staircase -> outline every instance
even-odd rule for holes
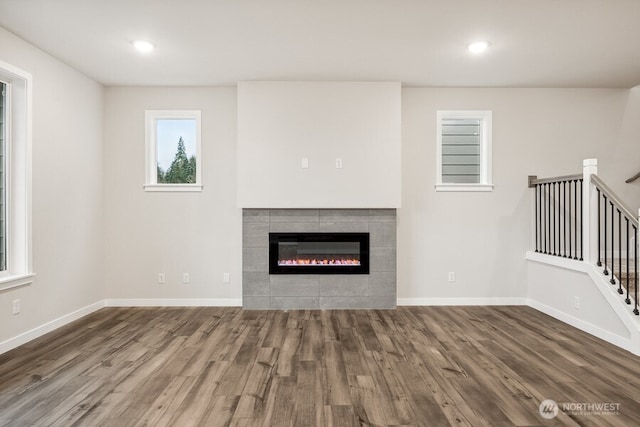
[[[581,174],[539,179],[534,176],[529,176],[529,187],[534,188],[535,230],[535,252],[545,255],[582,261],[596,266],[636,316],[640,315],[639,304],[638,251],[638,235],[640,227],[638,218],[597,175],[597,160],[588,158],[584,163],[584,170]]]
[[[588,159],[583,162],[583,174],[546,178],[529,177],[529,187],[533,189],[535,251],[528,251],[526,259],[550,266],[550,268],[533,268],[529,277],[529,304],[537,309],[640,356],[640,314],[639,307],[640,269],[638,239],[640,230],[639,213],[635,214],[597,175],[597,159]],[[591,287],[585,282],[584,273],[590,279]],[[576,271],[583,276],[576,276]]]

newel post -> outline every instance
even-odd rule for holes
[[[583,159],[583,166],[582,201],[582,243],[583,241],[582,256],[584,261],[590,263],[596,258],[597,244],[597,216],[598,202],[595,187],[591,185],[591,175],[597,175],[597,159]]]

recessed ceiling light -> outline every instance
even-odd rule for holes
[[[154,45],[151,43],[147,41],[142,40],[138,40],[133,43],[134,47],[141,53],[148,53],[154,50]]]
[[[471,53],[475,54],[479,54],[483,53],[487,49],[489,45],[488,42],[484,41],[478,41],[472,43],[468,45],[468,49]]]

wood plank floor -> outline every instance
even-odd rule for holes
[[[396,310],[281,311],[244,311],[239,308],[106,308],[0,356],[0,425],[21,426],[381,426],[531,426],[564,425],[599,426],[635,426],[640,424],[640,359],[527,307],[401,307]],[[563,403],[583,404],[618,403],[617,414],[580,413],[575,407],[562,411]],[[562,407],[557,417],[548,421],[538,413],[541,400],[554,399]]]

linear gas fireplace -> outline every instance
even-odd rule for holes
[[[269,233],[269,274],[369,274],[369,233],[317,233]]]

